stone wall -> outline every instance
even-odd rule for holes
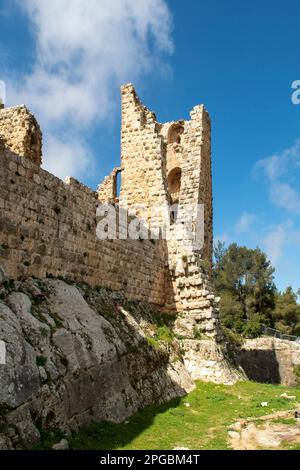
[[[0,110],[2,121],[0,139],[4,145],[0,149],[0,264],[9,278],[27,280],[33,277],[41,279],[53,277],[111,289],[115,298],[123,297],[156,305],[160,311],[174,312],[174,331],[181,339],[182,360],[192,379],[214,380],[230,384],[239,378],[227,362],[219,343],[222,339],[219,327],[217,300],[210,285],[209,273],[211,264],[212,230],[212,206],[210,152],[210,124],[209,117],[203,106],[197,106],[191,111],[191,120],[161,124],[156,121],[155,114],[144,107],[130,83],[122,87],[122,112],[121,167],[114,169],[95,192],[72,178],[62,181],[41,168],[41,139],[38,125],[25,107]],[[95,235],[99,220],[96,215],[96,208],[107,202],[112,203],[122,217],[129,208],[129,222],[133,216],[132,212],[137,203],[146,208],[146,221],[152,229],[162,229],[162,215],[150,213],[152,207],[169,211],[170,228],[167,238],[133,239],[118,238],[101,240]],[[195,245],[194,236],[199,220],[198,203],[204,204],[204,246]],[[121,188],[119,199],[116,193],[117,175],[121,170]],[[141,384],[147,394],[147,367],[143,367],[145,372]],[[193,207],[190,216],[185,219],[184,212],[187,205]],[[162,372],[155,365],[152,376],[158,377]],[[123,220],[118,220],[115,226],[123,228]],[[186,229],[191,222],[192,233]],[[72,312],[61,312],[71,316]]]
[[[104,203],[113,204],[117,201],[117,176],[121,169],[120,167],[116,167],[110,174],[111,175],[106,176],[103,181],[99,186],[97,191],[98,195],[98,199],[100,203]]]
[[[190,113],[192,119],[159,124],[155,115],[144,106],[137,95],[133,85],[127,84],[121,88],[122,102],[121,165],[103,180],[96,193],[71,178],[63,182],[40,168],[41,158],[41,132],[32,114],[24,106],[0,110],[0,139],[5,147],[0,152],[0,245],[0,261],[11,278],[58,276],[86,282],[94,286],[100,284],[115,290],[124,290],[129,297],[157,304],[169,310],[189,312],[188,326],[200,328],[211,336],[216,336],[217,312],[216,303],[209,284],[209,271],[212,252],[212,196],[210,150],[210,119],[203,105],[197,106]],[[153,240],[98,240],[96,236],[96,205],[107,202],[116,205],[118,211],[131,210],[139,203],[147,209],[146,218],[150,228],[161,228],[162,214],[151,214],[151,207],[169,212],[175,203],[174,221],[170,225],[167,239]],[[187,206],[193,207],[189,219],[194,234],[199,220],[197,204],[204,204],[204,224],[203,247],[196,246],[185,225],[184,212]],[[116,195],[117,175],[121,171],[120,199]],[[207,261],[208,269],[204,269],[202,261]],[[179,237],[177,230],[178,226],[181,230]]]
[[[33,276],[44,278],[49,275],[66,277],[72,280],[84,281],[93,286],[100,285],[119,291],[124,291],[131,299],[146,300],[152,303],[162,305],[164,301],[164,250],[161,242],[156,242],[133,240],[99,240],[96,236],[96,215],[97,193],[71,178],[64,182],[39,167],[27,159],[14,155],[7,151],[0,154],[0,263],[4,268],[8,276],[15,279]]]
[[[275,338],[267,337],[262,337],[256,339],[246,340],[242,347],[236,353],[237,362],[242,368],[249,379],[259,382],[281,384],[288,386],[293,386],[300,385],[300,344]]]
[[[162,137],[159,133],[160,126],[156,121],[155,114],[143,106],[132,85],[129,84],[122,87],[122,121],[121,144],[121,164],[122,168],[121,179],[120,205],[127,208],[140,204],[146,208],[156,207],[163,208],[168,208],[168,199],[165,175],[163,170],[165,166],[165,145]],[[155,227],[159,227],[161,220],[159,216],[156,220],[152,213],[152,218],[149,218],[150,226]]]
[[[146,215],[150,228],[161,226],[162,221],[159,215],[150,211],[154,208],[169,211],[174,211],[174,223],[170,225],[166,244],[166,289],[166,308],[176,310],[193,311],[195,322],[206,326],[205,330],[213,334],[217,316],[213,296],[209,287],[209,276],[212,254],[212,193],[210,147],[210,121],[209,116],[203,105],[197,106],[190,112],[191,120],[182,120],[161,124],[157,122],[155,114],[147,109],[141,102],[132,85],[128,84],[122,87],[122,125],[121,152],[122,178],[120,206],[131,208],[137,204],[143,205],[148,211]],[[203,204],[203,246],[196,246],[186,227],[185,210],[191,208],[189,219],[194,234],[199,222],[199,215],[196,204]],[[178,237],[178,227],[181,233]],[[206,263],[206,270],[202,267]],[[101,189],[101,195],[105,192]]]
[[[190,114],[192,119],[185,121],[183,120],[161,124],[157,122],[155,114],[147,109],[141,102],[132,84],[122,86],[122,114],[121,155],[122,181],[120,199],[120,204],[129,208],[139,203],[149,209],[153,207],[168,210],[173,203],[178,203],[178,218],[188,204],[195,207],[192,216],[192,223],[196,225],[198,217],[196,210],[196,204],[204,204],[204,245],[202,250],[198,250],[201,258],[206,258],[210,263],[212,256],[212,200],[210,122],[209,116],[203,105],[195,106]],[[153,214],[149,214],[148,219],[150,226],[156,227],[162,221]],[[182,252],[183,247],[179,240],[178,244]],[[191,253],[195,250],[191,246]]]

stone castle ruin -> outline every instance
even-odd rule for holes
[[[25,106],[0,109],[0,341],[6,345],[7,363],[0,365],[0,402],[11,410],[2,417],[9,425],[19,422],[21,438],[30,445],[40,438],[35,424],[38,419],[43,426],[75,430],[93,420],[121,421],[142,407],[181,396],[193,388],[195,379],[212,380],[218,383],[232,383],[240,377],[227,361],[219,326],[217,302],[210,286],[212,247],[212,199],[210,137],[210,119],[203,105],[192,109],[190,120],[160,124],[153,113],[143,106],[132,84],[122,86],[121,164],[94,191],[69,176],[64,182],[41,168],[42,158],[42,135],[37,121]],[[99,215],[99,210],[108,204],[116,210],[119,228],[124,222],[124,213],[131,220],[138,214],[137,220],[151,233],[150,237],[98,237],[98,229],[104,218]],[[4,448],[15,447],[15,442],[0,433]],[[200,240],[195,237],[199,224],[202,228]],[[163,236],[166,213],[168,236]],[[117,178],[121,176],[121,186],[118,194]],[[167,335],[167,340],[160,340],[158,334]]]
[[[42,169],[42,136],[38,123],[25,106],[4,109],[0,110],[0,177],[1,181],[0,198],[0,262],[9,278],[22,279],[34,276],[42,279],[50,275],[76,281],[83,281],[93,286],[99,285],[124,292],[128,299],[146,301],[168,311],[188,313],[191,322],[211,337],[216,335],[214,297],[208,286],[207,266],[211,263],[212,249],[212,196],[209,116],[203,105],[194,107],[190,120],[158,124],[155,114],[143,106],[132,84],[122,86],[121,166],[113,170],[95,192],[71,178],[67,178],[64,182]],[[166,209],[170,215],[170,235],[167,240],[96,239],[96,206],[105,202],[129,209],[139,204],[149,210],[153,207]],[[197,204],[204,209],[204,231],[201,249],[195,249],[193,241],[183,233],[182,237],[175,236],[175,228],[189,222],[195,231],[198,215]],[[160,216],[149,216],[148,222],[151,228],[160,228]],[[180,218],[186,206],[195,208],[188,219]],[[117,196],[117,176],[121,172],[121,190]]]
[[[195,387],[194,379],[230,384],[244,377],[293,384],[296,379],[290,371],[299,363],[299,352],[279,341],[251,341],[235,352],[236,360],[234,368],[228,359],[227,348],[219,326],[218,305],[210,284],[212,256],[212,193],[209,115],[203,106],[196,106],[190,113],[191,119],[160,124],[153,113],[142,104],[131,84],[122,86],[121,163],[94,191],[69,176],[64,182],[42,168],[42,134],[36,119],[24,105],[11,108],[0,107],[0,345],[6,353],[5,360],[0,355],[0,449],[29,447],[40,440],[40,429],[58,429],[67,435],[92,421],[122,421],[143,407],[184,395]],[[115,214],[116,236],[111,236],[109,227],[103,238],[98,235],[111,208]],[[135,236],[127,236],[132,222],[137,223]],[[266,365],[271,375],[266,377]]]

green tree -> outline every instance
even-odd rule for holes
[[[276,289],[273,278],[274,270],[267,258],[266,254],[259,249],[249,249],[233,243],[226,249],[223,243],[218,243],[214,251],[214,257],[213,280],[216,292],[221,296],[220,309],[220,315],[222,323],[226,326],[248,336],[258,336],[260,329],[260,325],[264,323],[273,326],[273,318],[272,313],[275,307],[275,297]]]
[[[300,336],[300,306],[297,302],[297,298],[299,294],[293,291],[292,287],[289,286],[284,292],[277,292],[275,298],[276,306],[274,310],[274,314],[275,326],[278,330],[285,334],[298,335]]]

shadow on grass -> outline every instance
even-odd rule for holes
[[[70,448],[74,450],[113,450],[124,447],[135,439],[139,435],[153,424],[155,417],[159,414],[178,407],[181,402],[181,398],[174,398],[169,402],[164,404],[148,406],[123,422],[118,424],[107,422],[96,423],[94,422],[80,431],[70,439]]]

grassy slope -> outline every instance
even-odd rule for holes
[[[297,396],[297,401],[300,401],[300,388],[292,389],[282,386],[262,384],[251,382],[242,382],[229,386],[198,382],[195,390],[183,399],[176,399],[164,405],[152,406],[141,411],[124,423],[115,425],[109,423],[93,424],[78,433],[71,441],[71,448],[75,449],[98,450],[119,449],[136,450],[140,449],[147,450],[167,450],[176,447],[186,447],[192,449],[228,449],[227,434],[230,425],[240,418],[253,417],[269,414],[275,411],[292,409],[295,403],[279,397],[284,392]],[[261,407],[261,401],[268,402],[268,407]],[[190,406],[186,406],[187,402]]]

